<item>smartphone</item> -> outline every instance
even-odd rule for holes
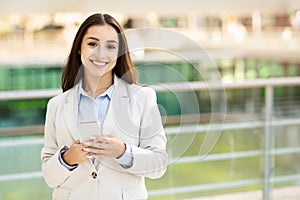
[[[92,136],[100,136],[101,134],[101,127],[99,122],[95,121],[90,121],[92,122],[81,122],[78,124],[78,128],[81,142],[85,142],[87,140]]]

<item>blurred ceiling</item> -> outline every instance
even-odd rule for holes
[[[238,14],[242,15],[251,13],[255,10],[265,14],[285,12],[289,10],[295,10],[300,9],[300,0],[247,0],[249,1],[241,0],[153,0],[149,1],[141,0],[130,0],[126,1],[122,0],[60,0],[56,1],[36,0],[28,0],[24,1],[18,0],[0,0],[0,15],[11,14],[33,14],[44,13],[67,12],[79,12],[84,13],[95,12],[118,13],[136,15],[142,15],[147,13],[168,14],[175,14],[202,13],[206,15]]]

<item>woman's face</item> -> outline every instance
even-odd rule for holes
[[[101,77],[108,73],[112,73],[112,69],[115,67],[118,56],[119,46],[118,32],[110,25],[94,25],[89,28],[83,38],[82,41],[80,50],[81,60],[84,66],[84,70],[85,76]]]

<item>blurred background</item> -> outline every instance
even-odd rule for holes
[[[38,200],[51,198],[51,191],[44,182],[41,172],[40,150],[43,144],[43,128],[46,105],[50,97],[60,93],[61,73],[77,29],[87,16],[96,12],[111,14],[123,25],[128,34],[128,42],[131,47],[146,47],[131,52],[141,84],[148,84],[157,90],[158,101],[168,139],[168,150],[170,161],[167,173],[159,180],[147,180],[150,199],[196,199],[200,200],[213,199],[262,199],[267,200],[300,199],[300,89],[300,0],[267,0],[263,1],[221,0],[200,1],[194,0],[137,1],[100,0],[78,1],[62,0],[57,2],[32,0],[26,1],[0,1],[0,167],[0,200]],[[142,28],[151,28],[158,31],[134,31]],[[206,156],[199,157],[202,151]],[[222,84],[213,85],[217,81]]]

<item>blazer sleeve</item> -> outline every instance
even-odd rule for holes
[[[165,173],[167,166],[167,160],[168,156],[166,152],[166,138],[156,100],[156,94],[154,90],[150,88],[145,88],[147,96],[144,100],[145,103],[141,118],[139,138],[140,137],[139,146],[132,146],[133,161],[133,165],[129,168],[127,170],[134,174],[144,176],[152,179],[161,177]]]
[[[56,113],[58,108],[52,98],[48,103],[47,108],[45,124],[44,135],[44,146],[41,152],[42,168],[42,172],[45,180],[49,187],[54,188],[64,183],[74,171],[70,171],[63,166],[59,161],[59,153],[62,149],[66,149],[66,146],[59,147],[57,143],[55,128],[55,119]]]

